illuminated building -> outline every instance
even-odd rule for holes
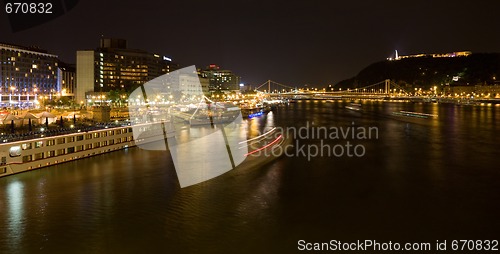
[[[202,90],[203,94],[206,96],[210,95],[209,87],[210,85],[210,81],[203,73],[202,69],[198,68],[197,71],[198,76],[199,80]]]
[[[81,50],[77,51],[77,88],[75,92],[75,97],[76,101],[82,101],[88,99],[85,95],[94,92],[108,92],[112,90],[131,91],[150,80],[174,70],[176,65],[172,63],[171,58],[147,52],[143,50],[127,48],[126,40],[120,39],[112,39],[104,38],[100,40],[100,47],[94,50]]]
[[[220,67],[214,64],[210,64],[206,69],[201,72],[201,76],[209,79],[209,89],[211,92],[222,91],[220,92],[229,91],[239,91],[240,77],[234,74],[229,70],[221,70]]]
[[[66,96],[70,97],[74,96],[74,93],[76,89],[76,69],[74,65],[67,64],[62,62],[59,62],[58,71],[58,87],[62,96]]]
[[[209,91],[208,89],[209,85],[209,81],[208,79],[201,76],[199,72],[197,78],[196,76],[181,74],[179,76],[179,81],[178,86],[179,87],[175,88],[183,94],[189,96],[198,96],[201,94],[207,96],[209,95]]]
[[[388,58],[388,60],[398,60],[410,58],[416,58],[427,57],[434,58],[453,57],[464,57],[468,56],[473,53],[470,52],[472,51],[463,51],[447,53],[445,53],[423,54],[425,53],[410,55],[399,55],[397,50],[395,50],[395,57],[393,58]]]
[[[59,92],[58,73],[58,56],[56,55],[47,53],[47,51],[34,47],[27,47],[9,44],[0,43],[0,105],[32,106],[36,103],[38,96],[42,94],[50,96]]]

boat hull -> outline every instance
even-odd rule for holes
[[[38,138],[0,144],[0,177],[6,176],[54,165],[74,160],[85,158],[119,150],[135,146],[132,129],[127,126],[84,132],[78,132],[70,134]]]

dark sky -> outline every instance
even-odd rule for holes
[[[369,64],[390,57],[396,48],[402,54],[445,52],[468,50],[475,52],[500,52],[500,1],[493,0],[457,1],[383,1],[358,0],[342,1],[263,1],[258,0],[230,1],[169,1],[147,0],[135,1],[113,0],[80,0],[77,6],[66,14],[52,21],[30,29],[13,33],[5,13],[0,14],[0,41],[24,45],[36,45],[60,56],[62,61],[75,62],[75,50],[96,48],[101,35],[127,39],[129,47],[169,56],[183,65],[194,65],[201,67],[215,63],[240,75],[243,82],[254,84],[264,83],[268,79],[293,86],[307,84],[328,85],[353,76]]]

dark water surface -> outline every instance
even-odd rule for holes
[[[322,242],[331,240],[350,241],[369,239],[398,242],[432,242],[447,239],[500,239],[500,106],[461,106],[441,104],[420,104],[393,102],[363,102],[363,113],[342,108],[347,102],[301,101],[279,109],[266,116],[249,120],[251,137],[265,126],[300,127],[304,126],[351,127],[378,127],[378,139],[347,141],[365,148],[364,157],[317,156],[308,161],[304,156],[282,157],[262,167],[237,169],[205,183],[180,189],[170,155],[166,152],[141,150],[134,148],[67,163],[0,179],[0,253],[277,253],[288,253],[297,250],[297,241]],[[440,115],[436,118],[425,119],[391,116],[392,112],[401,110],[415,111]],[[347,140],[314,139],[297,141],[303,145],[346,144]]]

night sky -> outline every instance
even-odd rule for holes
[[[447,52],[469,50],[473,52],[500,52],[500,1],[368,1],[186,1],[169,1],[147,0],[135,1],[113,0],[81,0],[76,7],[57,19],[33,28],[13,33],[4,11],[0,15],[0,41],[22,45],[36,45],[60,56],[61,61],[75,63],[76,49],[95,49],[101,36],[127,39],[129,48],[137,48],[168,56],[183,66],[192,65],[203,68],[212,62],[241,75],[244,83],[260,84],[269,79],[292,86],[332,84],[355,75],[363,68],[372,63],[390,57],[396,48],[400,54]]]

